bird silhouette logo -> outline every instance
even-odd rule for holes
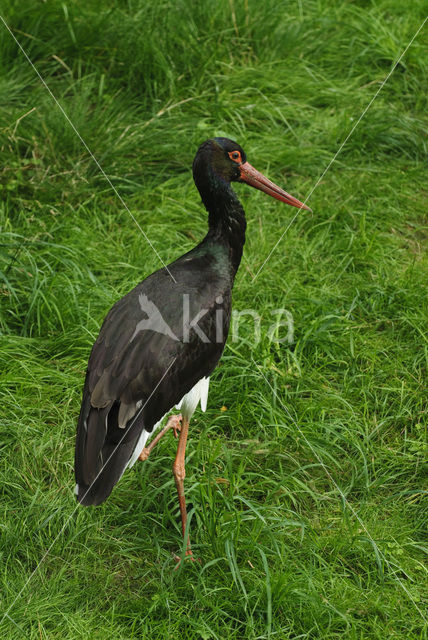
[[[156,305],[148,299],[146,295],[140,293],[139,298],[139,302],[141,309],[147,316],[147,318],[142,320],[137,323],[135,330],[131,338],[130,342],[132,342],[136,335],[141,331],[151,330],[170,337],[177,342],[180,339],[176,336],[162,316]]]

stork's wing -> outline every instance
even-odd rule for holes
[[[128,464],[143,429],[150,432],[155,424],[203,377],[209,376],[220,358],[227,335],[230,316],[230,296],[224,292],[229,290],[221,279],[216,280],[205,260],[196,273],[200,274],[195,280],[195,264],[180,265],[176,284],[164,269],[153,274],[113,306],[105,319],[90,356],[77,431],[75,465],[78,499],[83,504],[98,504],[106,499]],[[197,327],[188,326],[199,316]],[[207,288],[207,277],[212,280]]]

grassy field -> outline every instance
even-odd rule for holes
[[[427,551],[426,466],[427,443],[428,279],[426,191],[427,27],[421,30],[328,171],[318,180],[424,20],[424,1],[319,0],[292,1],[220,0],[216,2],[133,0],[23,2],[4,0],[1,14],[108,177],[109,183],[2,23],[0,45],[0,218],[1,386],[0,390],[1,596],[0,636],[8,640],[251,639],[426,639]],[[189,439],[186,486],[194,551],[202,563],[187,563],[177,572],[172,554],[181,544],[177,504],[171,468],[176,442],[166,437],[148,461],[127,472],[109,500],[97,509],[77,508],[72,492],[74,435],[87,359],[102,320],[112,303],[162,264],[131,218],[132,213],[166,264],[190,248],[205,234],[206,216],[191,178],[191,163],[199,143],[216,134],[238,140],[253,165],[303,201],[309,194],[313,214],[297,211],[244,186],[237,187],[248,217],[247,241],[234,292],[235,310],[254,309],[262,316],[260,344],[254,345],[251,319],[241,322],[239,341],[229,343],[212,380],[208,411],[195,413]],[[294,343],[275,343],[268,329],[277,308],[287,309],[294,319]],[[265,265],[259,270],[284,230],[288,229]]]

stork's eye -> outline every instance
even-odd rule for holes
[[[241,155],[240,151],[238,151],[228,152],[229,158],[238,163],[241,163],[242,161]]]

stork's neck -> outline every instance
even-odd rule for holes
[[[206,181],[195,180],[203,202],[209,214],[208,221],[209,229],[203,243],[214,243],[226,245],[229,251],[229,258],[234,278],[241,260],[245,238],[246,222],[244,210],[238,198],[229,183],[218,177],[211,174]]]

